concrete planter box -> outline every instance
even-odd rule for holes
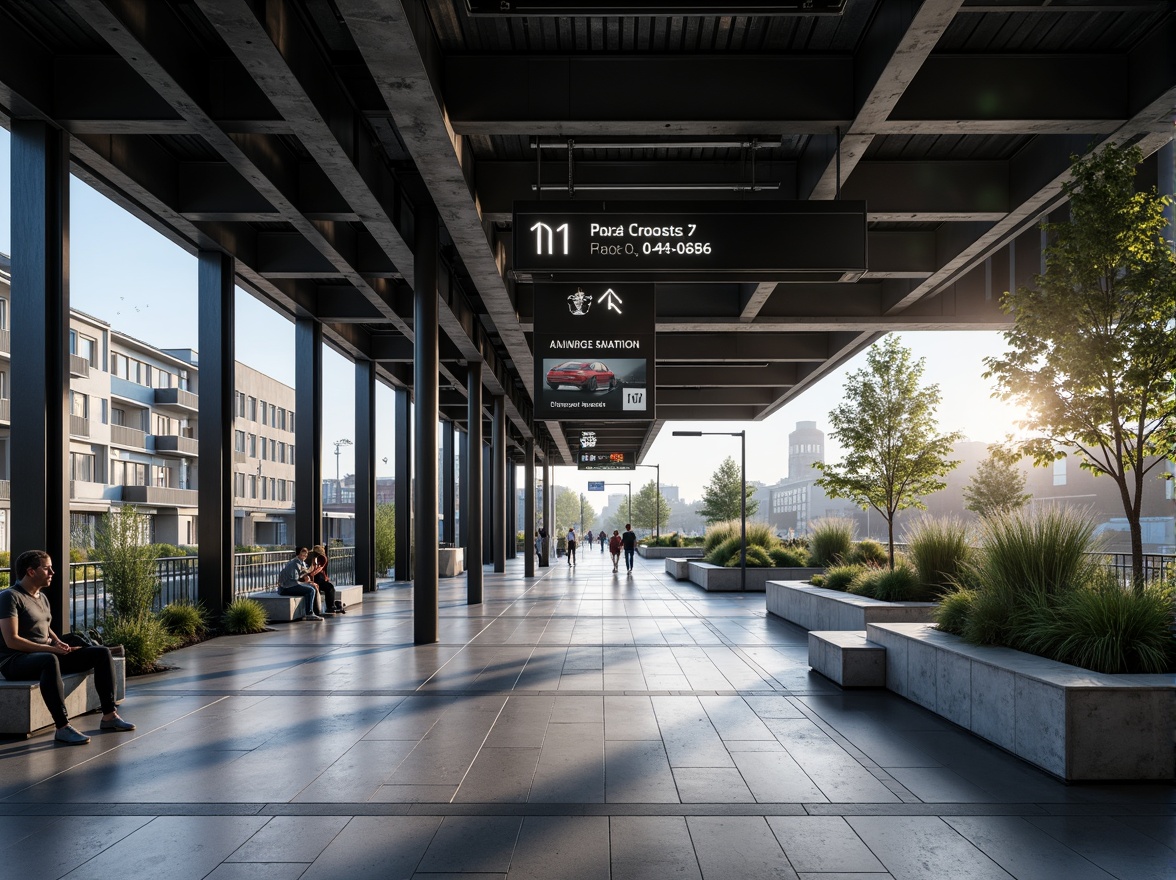
[[[900,622],[931,622],[935,603],[889,602],[813,586],[806,583],[772,581],[767,584],[767,610],[807,630],[828,631],[834,630],[865,631],[867,623]]]
[[[709,592],[741,591],[741,569],[737,567],[730,568],[697,561],[688,560],[688,579]],[[746,572],[746,592],[765,592],[768,580],[796,580],[807,578],[824,570],[819,568],[809,568],[747,567]]]
[[[643,558],[650,559],[664,559],[672,557],[685,558],[701,558],[704,554],[703,547],[647,547],[639,544],[636,549],[637,554]]]
[[[1176,748],[1172,736],[1176,725],[1176,675],[1105,675],[1005,648],[974,646],[924,623],[871,623],[866,626],[866,639],[886,648],[886,687],[1065,781],[1162,780],[1176,779]]]
[[[689,580],[689,564],[692,559],[681,557],[667,557],[665,560],[665,571],[676,580]]]

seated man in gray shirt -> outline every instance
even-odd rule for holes
[[[318,590],[312,581],[312,573],[306,562],[309,552],[308,547],[298,547],[296,554],[283,569],[279,577],[278,592],[283,595],[295,595],[304,597],[306,610],[305,620],[323,620],[318,611]]]

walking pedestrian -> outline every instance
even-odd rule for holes
[[[627,523],[625,526],[625,531],[622,537],[622,542],[624,550],[627,572],[631,573],[634,565],[634,556],[637,538],[636,534],[632,530],[631,524]]]

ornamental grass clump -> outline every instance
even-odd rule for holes
[[[780,546],[770,551],[772,564],[777,567],[808,567],[808,552],[799,548]]]
[[[264,609],[260,603],[248,598],[243,598],[234,601],[226,608],[223,617],[223,624],[225,632],[229,634],[246,634],[262,632],[266,630],[267,618]]]
[[[165,629],[172,635],[184,640],[192,640],[203,636],[207,628],[205,611],[201,603],[193,603],[184,601],[167,604],[159,613],[160,620]]]
[[[740,523],[737,519],[714,524],[708,528],[703,545],[705,562],[721,566],[739,566],[744,536],[741,532]],[[772,567],[776,564],[773,558],[775,552],[784,548],[768,523],[750,522],[746,524],[747,563],[748,567]]]
[[[864,567],[853,579],[848,586],[848,592],[859,595],[884,601],[896,602],[909,601],[922,601],[925,595],[914,568],[903,560],[896,560],[895,568],[875,566]]]
[[[828,568],[825,573],[823,587],[845,592],[857,576],[866,570],[866,566],[854,565],[835,565]]]
[[[918,519],[906,532],[905,539],[907,545],[905,555],[917,571],[920,582],[932,597],[941,595],[960,581],[962,570],[969,560],[971,549],[965,524],[957,517],[934,518],[925,516]]]
[[[872,539],[863,539],[853,544],[847,554],[845,554],[844,561],[849,564],[858,564],[874,566],[881,566],[888,565],[889,561],[888,550],[879,542]]]
[[[829,567],[846,558],[853,544],[855,525],[852,520],[841,518],[827,518],[814,521],[809,538],[810,564],[817,567]]]
[[[138,675],[158,671],[162,668],[157,664],[161,656],[176,645],[176,639],[166,629],[158,617],[150,613],[135,617],[110,616],[100,625],[100,635],[105,645],[123,645],[126,662],[126,675]]]
[[[941,629],[958,634],[973,643],[1001,645],[1100,672],[1111,673],[1164,673],[1176,669],[1176,645],[1172,629],[1175,611],[1173,584],[1154,584],[1132,591],[1099,563],[1092,540],[1094,526],[1087,516],[1057,507],[1035,511],[1011,513],[985,521],[983,541],[971,561],[963,567],[957,588],[945,594],[935,617]]]

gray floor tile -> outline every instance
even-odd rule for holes
[[[680,799],[682,803],[754,803],[756,799],[751,792],[737,768],[679,768],[674,771],[674,778],[677,784]]]
[[[1124,880],[1169,880],[1176,875],[1176,851],[1148,836],[1112,819],[1083,816],[1033,817],[1027,820],[1052,837],[1117,878]]]
[[[513,880],[610,880],[610,858],[609,821],[608,817],[528,816],[523,821],[508,875]]]
[[[610,818],[612,880],[664,880],[669,877],[684,880],[702,877],[685,819],[680,817],[615,817]]]
[[[609,803],[679,803],[679,796],[664,746],[660,740],[650,741],[605,741],[605,764],[606,798]]]
[[[672,767],[730,767],[732,761],[718,734],[698,699],[690,696],[657,696],[651,700]]]
[[[286,862],[309,863],[314,861],[347,824],[349,816],[280,816],[273,818],[229,857],[228,862]]]
[[[439,817],[355,817],[351,821],[304,874],[303,880],[410,880],[441,823]]]
[[[784,752],[732,752],[732,757],[743,778],[759,803],[822,803],[828,800],[821,790],[804,772],[790,755]]]
[[[888,768],[889,774],[922,801],[932,803],[990,803],[996,800],[995,796],[962,778],[956,773],[945,767],[931,768]]]
[[[10,816],[0,820],[6,830],[10,822],[14,830],[13,836],[0,851],[3,875],[26,880],[55,880],[114,846],[151,821],[149,817],[71,817],[63,818]]]
[[[796,880],[797,876],[775,837],[762,817],[687,817],[687,823],[704,880]]]
[[[1032,823],[1020,817],[996,816],[976,816],[972,817],[946,817],[944,821],[1019,880],[1110,880],[1111,876],[1068,847],[1051,837]]]
[[[207,876],[204,880],[298,880],[308,868],[307,864],[288,862],[272,862],[268,863],[256,862],[231,863],[226,862],[219,866]]]
[[[417,869],[418,873],[446,872],[461,873],[504,873],[508,870],[521,823],[521,817],[505,817],[451,816],[445,818],[426,851]]]
[[[1009,874],[938,817],[851,817],[846,820],[888,871],[898,880],[944,880],[1008,880]]]
[[[404,759],[417,745],[417,741],[393,740],[361,740],[353,745],[307,785],[292,799],[296,802],[328,803],[366,802],[386,779],[394,773]]]
[[[798,874],[799,880],[893,880],[893,876],[888,873],[837,872],[827,873],[802,873]]]
[[[843,818],[810,816],[786,817],[770,816],[767,821],[795,870],[802,875],[806,873],[840,872],[850,874],[855,873],[884,872],[884,867]]]
[[[502,803],[510,802],[521,803],[526,801],[533,781],[541,750],[537,748],[482,748],[457,791],[454,802]]]

